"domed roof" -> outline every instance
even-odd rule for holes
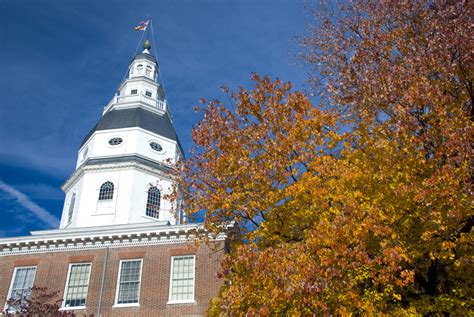
[[[81,147],[86,143],[96,130],[97,131],[137,127],[159,135],[177,142],[180,147],[181,147],[179,140],[174,127],[168,115],[167,114],[163,115],[157,114],[146,110],[142,108],[136,107],[136,108],[112,110],[104,114],[98,122],[87,135],[81,143]]]
[[[141,59],[145,59],[152,62],[157,63],[157,62],[154,56],[150,54],[146,53],[139,53],[134,57],[132,61],[135,60]]]
[[[157,63],[157,62],[154,56],[150,54],[151,44],[149,40],[144,40],[146,41],[143,44],[144,51],[143,49],[142,53],[137,54],[132,60],[132,61],[140,59],[145,59],[152,62]]]

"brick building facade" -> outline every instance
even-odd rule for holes
[[[47,287],[48,291],[58,291],[60,297],[64,299],[71,265],[82,264],[90,265],[90,275],[85,298],[84,309],[72,309],[77,315],[112,316],[202,316],[209,305],[209,300],[217,295],[221,282],[216,276],[222,256],[225,251],[224,240],[214,240],[209,245],[192,243],[193,236],[192,232],[195,226],[183,225],[178,232],[162,231],[141,227],[121,235],[114,232],[108,234],[107,228],[98,236],[82,236],[61,232],[64,238],[59,238],[57,232],[39,236],[35,239],[35,234],[28,238],[20,238],[16,243],[12,241],[7,245],[4,241],[0,242],[1,253],[0,258],[0,297],[4,304],[11,293],[12,281],[15,277],[15,268],[35,268],[34,286]],[[194,294],[193,299],[182,303],[172,301],[170,290],[173,259],[189,258],[194,257],[193,280]],[[117,293],[120,264],[128,260],[142,262],[138,302],[127,305],[117,305]]]

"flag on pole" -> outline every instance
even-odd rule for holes
[[[145,21],[140,21],[139,25],[134,28],[137,31],[145,31],[148,25],[149,21],[149,20]]]

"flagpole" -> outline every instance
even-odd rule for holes
[[[147,33],[146,35],[146,39],[149,40],[150,31],[148,29],[148,24],[152,25],[151,24],[151,18],[150,16],[147,22],[147,27],[146,25],[145,33]],[[153,37],[152,40],[153,42]]]
[[[138,43],[135,51],[133,55],[134,56],[136,56],[137,53],[141,43],[142,43],[143,38],[145,34],[145,32],[143,32]]]
[[[150,27],[152,35],[152,41],[153,50],[155,53],[156,58],[158,59],[157,56],[157,52],[155,43],[155,39],[153,27],[152,18],[150,17],[149,19],[150,23]],[[159,80],[160,78],[160,83],[163,89],[164,94],[166,97],[166,92],[163,80],[162,79],[161,73],[161,69],[159,66],[158,70]]]
[[[137,53],[141,43],[145,34],[145,32],[143,32],[138,42],[137,46],[133,55],[134,56],[136,56]],[[131,65],[128,65],[128,66],[122,79],[120,83],[117,88],[117,92],[118,90],[118,89],[121,85],[125,79],[127,75],[129,72]]]

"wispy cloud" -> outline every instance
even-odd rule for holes
[[[59,186],[53,186],[43,183],[34,182],[34,183],[23,184],[19,185],[15,185],[16,189],[24,193],[33,200],[42,199],[58,201],[62,201],[64,198],[64,193],[61,191]]]
[[[20,233],[25,230],[25,227],[23,226],[18,226],[16,227],[11,229],[5,230],[0,230],[0,237],[5,237],[16,236]]]
[[[51,176],[65,179],[74,169],[75,149],[64,149],[57,143],[43,138],[31,140],[20,137],[13,136],[10,138],[2,138],[0,141],[0,161],[12,166],[31,169]],[[1,130],[0,135],[2,135]]]
[[[48,211],[34,202],[27,196],[13,187],[7,184],[0,180],[0,189],[12,197],[16,199],[19,204],[26,209],[36,216],[40,221],[49,226],[53,227],[57,227],[59,224],[59,219],[52,214]]]

